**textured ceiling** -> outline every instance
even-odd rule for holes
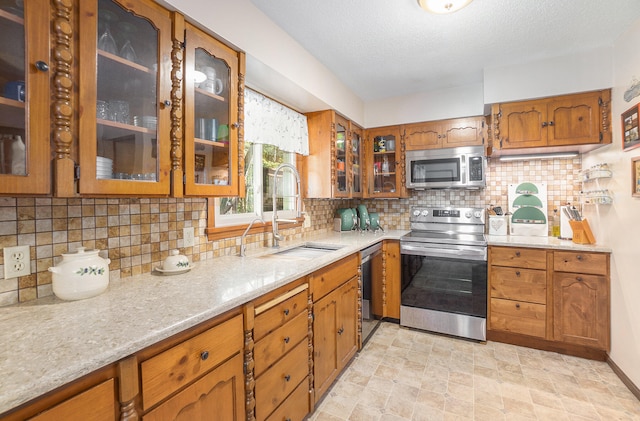
[[[480,82],[485,68],[532,61],[559,56],[609,45],[635,21],[640,18],[640,0],[475,0],[466,8],[451,15],[433,15],[421,9],[415,0],[251,0],[255,5],[334,73],[361,98],[366,101]]]

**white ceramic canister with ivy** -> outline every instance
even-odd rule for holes
[[[99,250],[95,249],[87,249],[84,247],[78,247],[75,252],[66,253],[62,253],[62,261],[54,267],[47,268],[52,274],[52,285],[54,294],[59,298],[65,300],[78,300],[92,297],[100,294],[108,288],[109,280],[109,267],[110,259],[106,259],[99,256]]]

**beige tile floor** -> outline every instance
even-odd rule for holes
[[[640,403],[604,362],[599,362],[495,342],[482,344],[404,328],[392,323],[382,323],[374,335],[336,382],[311,416],[309,421],[332,421],[351,420],[356,421],[497,420],[640,420]]]

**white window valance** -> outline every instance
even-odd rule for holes
[[[275,145],[282,150],[307,155],[309,154],[309,149],[307,117],[250,89],[245,89],[244,102],[244,133],[246,142]]]

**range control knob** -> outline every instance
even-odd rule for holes
[[[422,216],[428,216],[429,212],[428,210],[423,210],[421,213]]]
[[[466,211],[465,213],[465,217],[468,219],[471,218],[472,214],[470,211]]]
[[[481,218],[482,213],[480,212],[482,211],[475,211],[474,213],[474,217],[479,219],[480,218]]]
[[[421,213],[420,210],[414,210],[413,213],[414,216],[420,216]]]

